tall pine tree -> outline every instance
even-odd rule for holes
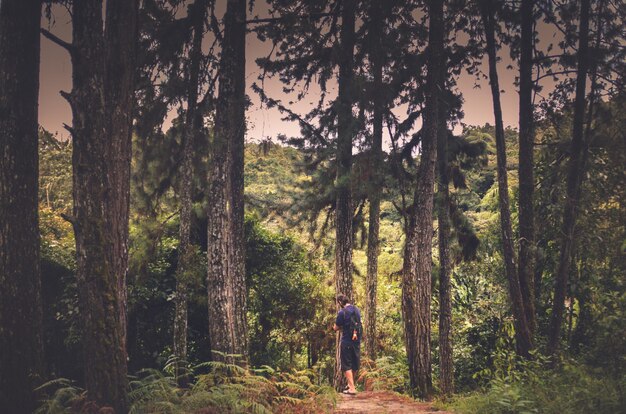
[[[186,60],[186,99],[187,103],[183,131],[179,186],[180,207],[179,230],[180,243],[178,250],[175,303],[173,348],[174,354],[177,359],[177,376],[180,386],[186,386],[188,379],[182,365],[187,357],[188,298],[192,264],[195,251],[191,242],[193,172],[193,154],[197,135],[201,132],[202,117],[198,109],[199,82],[201,78],[200,74],[202,59],[202,41],[204,37],[206,19],[208,8],[208,0],[197,0],[189,7],[189,18],[192,33],[188,56]]]
[[[548,354],[556,354],[559,348],[569,273],[573,255],[574,229],[576,223],[582,180],[586,157],[584,140],[586,105],[586,86],[590,63],[589,54],[589,28],[591,5],[590,0],[582,0],[580,6],[579,43],[577,53],[577,73],[572,130],[572,136],[566,186],[566,196],[563,208],[563,217],[561,233],[561,247],[557,270],[549,335]]]
[[[534,184],[534,113],[533,94],[534,90],[533,71],[533,51],[535,43],[534,14],[534,8],[535,0],[522,0],[520,10],[521,28],[519,66],[519,164],[518,168],[519,186],[519,235],[518,276],[522,299],[523,317],[520,312],[516,316],[516,326],[517,350],[519,354],[527,357],[533,345],[533,335],[535,328],[534,281],[535,246],[534,211],[533,200]]]
[[[39,261],[38,176],[38,113],[39,67],[41,2],[35,1],[7,0],[0,2],[0,222],[0,340],[0,407],[3,412],[12,413],[30,412],[36,408],[36,399],[32,390],[42,381],[43,369],[41,287]]]
[[[227,4],[219,78],[219,91],[209,172],[208,247],[208,279],[209,331],[212,349],[222,353],[247,355],[246,298],[244,263],[239,263],[243,258],[243,247],[238,244],[243,242],[243,222],[239,223],[243,218],[243,142],[245,134],[245,56],[246,4],[245,0],[229,0]]]
[[[110,406],[120,413],[128,409],[125,337],[125,281],[128,251],[127,244],[128,232],[131,141],[137,32],[138,1],[108,0],[103,18],[102,0],[87,0],[72,3],[73,40],[69,45],[46,31],[46,36],[68,50],[71,56],[73,85],[71,93],[61,93],[70,103],[74,122],[70,129],[73,145],[73,216],[68,218],[73,224],[76,239],[77,267],[76,271],[85,363],[85,385],[89,399],[103,406]]]
[[[504,265],[509,287],[509,295],[513,310],[517,349],[525,353],[532,345],[532,341],[527,323],[525,308],[526,304],[523,296],[516,263],[509,199],[506,153],[506,147],[500,97],[500,89],[497,68],[497,53],[495,36],[496,30],[496,22],[495,12],[497,8],[492,0],[482,0],[478,2],[486,41],[485,50],[488,56],[489,77],[495,122],[495,132],[498,188],[498,198],[500,213],[500,225],[503,248]]]
[[[403,266],[402,299],[402,307],[405,329],[405,338],[411,387],[421,398],[429,398],[432,393],[430,305],[431,301],[431,262],[433,218],[433,202],[439,121],[440,74],[443,70],[444,39],[443,0],[432,0],[428,2],[429,36],[427,62],[426,97],[418,180],[414,194],[414,200],[409,219]]]
[[[356,4],[355,0],[343,0],[341,14],[342,24],[340,34],[339,83],[339,91],[336,106],[337,116],[336,185],[335,270],[335,285],[337,294],[342,293],[349,298],[353,297],[352,229],[352,217],[353,213],[352,202],[351,172],[352,164],[352,149],[354,137],[354,122],[352,112],[354,101],[353,95],[354,59]],[[335,368],[335,387],[339,390],[342,379],[341,364],[339,356],[339,337],[337,337],[337,354]]]

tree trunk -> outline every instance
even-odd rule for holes
[[[41,383],[43,374],[42,317],[39,254],[38,197],[38,105],[41,2],[37,1],[3,0],[0,4],[0,287],[0,406],[4,412],[11,413],[32,412],[38,403],[32,390]]]
[[[336,219],[335,262],[336,294],[342,293],[353,300],[352,271],[352,222],[351,177],[352,149],[354,131],[352,114],[353,96],[352,86],[353,80],[355,31],[356,0],[344,0],[341,13],[342,23],[340,36],[341,40],[341,55],[339,59],[339,87],[337,107],[338,124],[336,164],[337,171],[336,180]],[[341,388],[342,378],[339,355],[339,332],[336,341],[337,346],[334,383],[336,389]]]
[[[132,152],[132,120],[135,95],[134,90],[136,66],[136,51],[138,35],[138,0],[108,0],[106,8],[106,26],[105,35],[107,60],[106,64],[105,87],[108,136],[107,140],[111,153],[108,184],[111,194],[107,199],[108,220],[114,236],[113,247],[109,252],[116,276],[119,301],[120,321],[122,325],[122,345],[126,350],[127,298],[126,278],[128,270],[128,251],[130,196],[130,176]]]
[[[209,330],[212,349],[221,353],[246,355],[247,336],[244,324],[245,320],[245,278],[241,279],[244,264],[235,262],[243,259],[243,246],[234,247],[234,243],[243,243],[243,238],[238,232],[241,225],[233,222],[243,215],[243,200],[232,192],[243,190],[241,177],[232,177],[235,171],[242,167],[242,158],[233,159],[233,156],[243,157],[243,152],[239,151],[245,131],[245,41],[245,0],[228,0],[220,70],[219,92],[211,164],[209,175],[208,248],[208,284]],[[217,359],[223,359],[216,354]]]
[[[127,254],[131,116],[133,111],[134,67],[138,1],[108,0],[106,7],[106,27],[103,31],[102,1],[87,0],[73,3],[73,42],[70,46],[73,70],[73,90],[67,97],[73,112],[72,138],[73,142],[73,218],[77,255],[77,278],[85,360],[85,384],[89,399],[103,406],[111,406],[118,412],[126,412],[128,405],[127,392],[125,336],[125,280]]]
[[[566,293],[567,293],[568,278],[573,254],[574,232],[577,217],[581,187],[583,176],[582,172],[585,167],[585,153],[583,140],[586,93],[586,82],[589,66],[588,57],[590,0],[582,0],[579,33],[578,61],[575,102],[574,101],[573,130],[568,169],[566,194],[563,217],[561,247],[557,270],[548,346],[548,354],[553,355],[558,352]]]
[[[209,335],[211,339],[211,350],[224,354],[234,354],[234,327],[232,323],[232,302],[229,298],[229,272],[228,247],[229,239],[226,184],[227,166],[227,144],[223,127],[225,122],[221,120],[221,105],[225,99],[221,91],[218,103],[211,162],[208,181],[208,244],[207,259],[208,263],[207,282],[209,326]],[[225,356],[218,354],[212,356],[218,360],[223,360]],[[220,90],[228,85],[220,85]]]
[[[450,216],[449,209],[450,202],[448,164],[448,132],[446,122],[446,109],[443,102],[440,106],[440,113],[438,137],[438,176],[439,174],[437,205],[438,211],[438,228],[439,260],[440,264],[439,273],[439,339],[440,369],[440,388],[443,395],[450,396],[454,391],[454,376],[452,336],[452,319],[451,278],[452,265],[450,259],[450,249],[449,245],[451,234]],[[445,84],[441,82],[442,88]]]
[[[518,275],[523,304],[532,347],[532,339],[535,328],[534,285],[534,271],[535,247],[533,198],[534,186],[533,163],[534,133],[533,80],[532,80],[534,36],[534,18],[533,14],[534,0],[521,0],[521,39],[519,103],[519,241],[519,252]],[[528,354],[528,350],[524,347],[520,348],[518,342],[518,352],[522,355]]]
[[[246,0],[235,0],[233,4],[233,12],[231,16],[232,27],[229,33],[229,46],[232,51],[232,71],[229,75],[233,83],[233,89],[232,104],[229,110],[229,115],[231,123],[229,128],[230,162],[231,231],[231,249],[233,310],[235,333],[234,339],[235,353],[242,355],[246,360],[248,355],[247,314],[247,293],[245,279],[245,249],[244,226],[244,187],[245,117],[246,98],[245,91],[245,62]]]
[[[189,381],[184,364],[187,358],[187,350],[188,302],[190,274],[194,252],[190,239],[192,204],[193,162],[193,152],[195,145],[195,137],[199,132],[199,114],[197,114],[197,105],[200,62],[202,55],[201,45],[204,33],[204,24],[207,6],[205,0],[197,0],[190,9],[191,17],[193,21],[193,39],[189,54],[189,60],[187,86],[187,110],[185,116],[184,134],[182,138],[182,158],[181,162],[179,192],[180,205],[178,261],[177,265],[176,282],[173,349],[176,360],[176,377],[180,387],[186,387]]]
[[[376,317],[377,295],[378,259],[380,252],[379,238],[380,216],[380,208],[382,188],[382,157],[383,115],[384,109],[382,74],[384,54],[382,48],[382,3],[372,0],[370,10],[371,27],[370,38],[370,49],[369,54],[372,67],[373,85],[373,128],[371,152],[371,164],[372,178],[369,189],[369,198],[370,204],[367,255],[366,294],[365,343],[366,354],[372,361],[376,361]]]
[[[497,61],[495,35],[495,29],[494,6],[491,0],[481,0],[480,4],[482,20],[484,25],[489,65],[489,77],[491,89],[495,122],[498,191],[500,214],[501,232],[505,270],[509,286],[509,295],[512,306],[516,339],[516,346],[519,354],[528,357],[532,345],[531,332],[526,318],[525,303],[523,298],[516,266],[508,191],[506,148],[500,98],[500,90],[497,69]]]
[[[443,67],[443,39],[444,35],[443,12],[443,0],[430,0],[429,5],[429,50],[426,86],[427,90],[424,125],[422,129],[422,148],[418,173],[418,181],[409,220],[409,228],[405,247],[402,290],[402,308],[405,327],[405,337],[411,386],[420,398],[430,398],[432,391],[431,356],[431,333],[430,318],[432,256],[433,202],[439,120],[439,77]]]

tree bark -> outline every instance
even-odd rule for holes
[[[534,31],[534,18],[533,14],[534,0],[521,0],[521,37],[519,108],[519,167],[518,171],[519,179],[519,254],[518,273],[519,283],[523,300],[523,305],[532,345],[532,338],[535,330],[534,281],[535,243],[533,198],[534,188],[533,158],[534,138],[534,118],[532,70],[533,66],[533,52],[535,36]],[[518,347],[518,352],[522,355],[528,354],[529,349]]]
[[[208,263],[207,282],[209,326],[209,335],[211,339],[211,350],[224,354],[234,354],[234,327],[232,323],[232,302],[229,298],[229,280],[228,239],[229,235],[228,222],[226,182],[227,166],[227,143],[225,139],[223,128],[224,121],[220,121],[220,108],[225,95],[221,95],[218,100],[214,137],[208,183],[208,244],[207,259]],[[212,356],[218,360],[223,360],[225,356],[218,354]],[[220,90],[224,87],[220,83]]]
[[[422,129],[422,148],[418,173],[418,181],[411,210],[403,263],[402,308],[405,327],[405,338],[409,368],[411,387],[420,398],[430,398],[432,393],[430,304],[431,300],[433,209],[433,203],[437,149],[439,102],[440,97],[439,84],[439,77],[443,67],[443,40],[444,34],[443,11],[444,0],[431,0],[429,4],[429,25],[428,68],[426,84],[426,97],[424,127]]]
[[[365,343],[366,354],[372,361],[376,361],[376,318],[377,296],[378,258],[380,251],[379,237],[380,217],[380,208],[382,188],[382,157],[383,115],[384,109],[382,74],[384,54],[382,48],[382,30],[383,8],[381,3],[377,1],[372,1],[370,8],[371,30],[369,34],[370,38],[369,52],[373,79],[373,128],[371,152],[371,164],[372,178],[369,188],[369,198],[370,204],[367,255],[366,294]]]
[[[440,106],[440,113],[438,137],[438,195],[437,199],[438,219],[439,269],[439,334],[440,376],[440,388],[443,395],[450,396],[454,391],[454,376],[452,334],[452,320],[451,277],[452,265],[450,259],[450,244],[451,231],[449,207],[450,203],[448,166],[448,132],[446,122],[446,109],[443,102]],[[444,81],[441,85],[443,90]]]
[[[134,93],[137,39],[138,39],[138,12],[139,2],[135,0],[107,0],[105,36],[107,60],[106,64],[105,87],[108,136],[107,141],[112,155],[108,186],[112,195],[107,197],[109,214],[108,219],[114,236],[113,247],[109,252],[116,276],[120,307],[120,321],[122,325],[122,345],[126,350],[127,298],[126,278],[128,270],[128,251],[130,196],[130,175],[132,152],[132,121],[134,102]]]
[[[247,359],[248,351],[247,318],[247,293],[245,279],[245,248],[244,225],[244,171],[245,133],[246,129],[245,118],[246,97],[245,92],[245,46],[246,24],[246,0],[238,0],[233,3],[233,12],[231,16],[230,46],[233,52],[232,73],[228,76],[232,76],[234,94],[230,114],[231,119],[229,143],[230,147],[230,163],[231,231],[232,294],[233,298],[235,336],[234,351]]]
[[[479,4],[486,38],[486,50],[488,55],[489,69],[489,77],[491,89],[495,122],[495,134],[497,162],[498,197],[500,213],[501,232],[505,270],[509,286],[509,296],[511,301],[513,314],[517,349],[520,354],[528,358],[532,344],[531,332],[526,318],[525,305],[520,285],[516,264],[508,190],[506,147],[500,98],[500,89],[497,70],[497,57],[495,37],[495,27],[494,6],[491,0],[481,0]]]
[[[3,411],[9,413],[31,412],[36,408],[37,402],[33,389],[41,383],[44,372],[43,359],[41,289],[39,260],[38,191],[38,113],[39,67],[41,2],[37,1],[3,0],[0,4],[0,287],[0,405]]]
[[[192,42],[188,58],[187,99],[187,110],[185,114],[184,134],[182,138],[182,156],[180,173],[179,196],[180,201],[179,234],[180,242],[178,250],[178,259],[176,277],[176,282],[173,349],[176,360],[176,376],[179,386],[184,387],[188,385],[188,378],[184,364],[187,358],[188,314],[188,300],[191,269],[194,251],[190,238],[192,205],[193,163],[193,152],[195,144],[195,138],[199,131],[199,116],[197,110],[200,64],[202,56],[202,43],[207,7],[205,0],[197,0],[190,9],[193,29]]]
[[[85,384],[89,399],[102,406],[110,406],[117,412],[126,412],[128,407],[125,338],[125,278],[127,263],[127,252],[130,164],[130,138],[133,107],[135,46],[137,30],[138,1],[109,0],[106,5],[106,27],[103,31],[102,1],[87,0],[73,3],[73,42],[70,46],[73,71],[73,90],[67,97],[73,112],[72,138],[73,142],[73,223],[76,241],[77,259],[77,278],[85,360]]]
[[[224,36],[220,66],[219,91],[211,165],[209,173],[208,248],[208,285],[209,329],[212,349],[222,353],[247,355],[247,336],[245,322],[245,279],[241,273],[244,264],[235,262],[243,259],[243,246],[234,247],[234,243],[243,243],[243,237],[238,232],[243,230],[242,225],[233,222],[243,217],[243,199],[232,193],[243,190],[243,183],[240,177],[231,177],[235,171],[242,167],[243,152],[238,150],[243,147],[243,137],[245,133],[245,53],[245,0],[229,0],[227,6]]]
[[[342,25],[340,34],[341,50],[341,55],[339,59],[339,89],[337,103],[338,129],[337,138],[336,169],[336,201],[335,279],[336,294],[342,293],[353,300],[352,267],[352,244],[353,240],[352,227],[351,173],[353,137],[354,133],[352,113],[353,99],[354,56],[356,0],[344,0],[341,12]],[[339,355],[339,333],[336,342],[337,347],[335,368],[334,385],[336,389],[341,388],[342,378]]]
[[[561,236],[561,247],[557,271],[548,345],[548,353],[553,356],[558,352],[560,341],[564,307],[571,263],[573,254],[574,232],[578,211],[581,187],[583,176],[582,172],[585,167],[585,150],[583,141],[586,93],[586,81],[589,69],[589,60],[588,56],[590,0],[581,0],[581,7],[577,69],[576,92],[574,106],[572,137],[568,170]]]

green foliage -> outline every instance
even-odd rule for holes
[[[275,231],[289,219],[289,215],[293,208],[293,201],[301,192],[300,184],[309,179],[306,175],[300,173],[299,166],[303,161],[302,153],[295,149],[274,144],[268,141],[260,144],[247,144],[245,153],[246,161],[244,174],[245,184],[245,194],[248,210],[257,214]]]
[[[405,393],[409,392],[410,388],[408,369],[408,364],[405,356],[396,358],[388,356],[384,356],[377,359],[375,365],[368,361],[362,365],[359,371],[359,376],[358,381],[363,383],[366,390],[371,390],[376,391],[381,390],[392,391],[400,393]]]
[[[319,386],[315,373],[309,370],[282,372],[268,367],[250,371],[234,364],[213,361],[200,364],[191,369],[190,374],[195,380],[188,389],[178,388],[170,363],[163,371],[154,369],[143,369],[134,377],[130,378],[130,384],[131,414],[157,414],[214,413],[247,414],[296,413],[300,414],[329,412],[334,405],[336,396],[334,390],[328,386]],[[65,379],[58,379],[45,384],[37,390],[46,396],[36,414],[97,413],[99,408],[87,400],[85,391]]]
[[[60,378],[47,382],[35,390],[48,398],[43,399],[42,405],[35,411],[35,414],[63,414],[73,412],[69,409],[76,406],[77,402],[85,398],[85,391],[73,384],[70,380],[64,378]]]
[[[280,372],[269,367],[250,371],[233,364],[214,361],[197,365],[193,370],[196,380],[187,391],[176,387],[176,383],[173,376],[156,370],[148,370],[131,383],[132,390],[130,395],[133,403],[130,413],[264,413],[282,412],[287,413],[329,412],[334,402],[334,392],[330,387],[315,385],[315,374],[311,371]],[[199,373],[209,368],[209,373]]]
[[[526,414],[539,412],[533,408],[528,406],[534,404],[530,401],[521,399],[520,393],[519,389],[506,383],[495,383],[490,391],[485,394],[475,394],[462,399],[457,400],[454,405],[455,410],[461,413],[476,414]]]
[[[576,245],[572,261],[567,297],[567,306],[561,346],[566,355],[613,373],[626,370],[626,340],[620,332],[624,332],[624,306],[626,263],[622,246],[626,233],[626,171],[623,167],[626,163],[626,143],[624,139],[625,101],[623,96],[599,103],[594,108],[594,119],[590,132],[590,145],[578,209],[579,215],[574,234]],[[545,333],[548,323],[549,307],[557,265],[560,253],[561,227],[569,145],[571,139],[572,109],[567,105],[558,111],[549,111],[540,125],[538,136],[542,145],[537,158],[537,227],[543,230],[538,233],[538,268],[541,278],[539,308],[540,333]]]
[[[281,367],[311,365],[315,363],[317,358],[314,354],[328,351],[330,343],[324,340],[326,336],[333,337],[324,331],[333,323],[329,320],[332,316],[327,310],[328,303],[333,303],[332,293],[325,283],[326,276],[323,267],[308,255],[303,246],[297,243],[293,237],[265,230],[255,218],[248,217],[245,225],[246,243],[246,262],[247,284],[249,291],[249,319],[251,330],[251,362],[255,365],[269,365]],[[298,364],[297,358],[306,346],[309,357]]]
[[[59,141],[55,135],[53,135],[40,127],[39,134],[39,204],[52,210],[68,214],[72,211],[72,168],[71,164],[72,150],[72,146],[70,141]]]
[[[75,242],[73,229],[71,224],[60,216],[61,212],[44,205],[40,205],[39,212],[39,226],[41,238],[41,255],[43,259],[49,260],[70,269],[75,269]]]
[[[56,136],[40,128],[39,133],[39,224],[41,256],[41,282],[42,290],[44,343],[47,355],[46,364],[48,371],[57,376],[77,378],[81,375],[76,363],[79,355],[80,328],[78,322],[78,304],[76,298],[76,284],[73,272],[76,266],[74,233],[72,226],[65,216],[72,215],[72,169],[71,164],[72,146],[70,141],[59,141]]]
[[[626,384],[626,377],[608,377],[601,372],[576,363],[568,362],[556,370],[541,362],[532,361],[526,364],[520,363],[518,375],[494,379],[486,391],[459,397],[451,404],[455,411],[464,414],[510,414],[533,413],[551,414],[568,413],[576,414],[590,413],[609,414],[623,412],[626,402],[624,391]]]
[[[148,219],[140,225],[131,225],[131,242],[130,249],[133,254],[130,267],[128,293],[129,317],[132,328],[129,336],[130,372],[145,368],[156,368],[165,364],[171,354],[174,304],[173,300],[176,284],[176,264],[178,252],[178,222],[159,218],[151,224]],[[210,359],[209,346],[206,334],[206,289],[203,283],[206,266],[206,255],[196,245],[192,251],[193,257],[192,264],[187,275],[189,283],[188,334],[188,360],[192,363]]]
[[[622,375],[626,366],[626,313],[625,261],[624,156],[622,132],[613,119],[624,119],[623,101],[599,106],[576,232],[578,247],[573,266],[562,346],[566,358],[575,360],[552,374],[543,366],[525,366],[516,359],[507,284],[502,260],[492,126],[468,128],[462,141],[454,142],[460,155],[455,161],[467,188],[452,188],[460,235],[476,235],[480,241],[474,261],[464,262],[459,242],[452,276],[455,381],[458,392],[483,391],[458,401],[470,412],[545,412],[540,407],[572,406],[561,393],[581,407],[596,405],[606,412],[624,403],[617,397],[624,390]],[[312,216],[317,229],[314,241],[296,219],[308,202],[302,190],[317,184],[323,204],[332,196],[332,173],[300,168],[307,155],[301,150],[263,142],[246,146],[247,268],[252,366],[261,366],[254,374],[275,382],[279,370],[310,367],[312,382],[317,388],[333,375],[334,337],[329,329],[334,315],[332,280],[333,237],[319,229],[333,227],[325,218],[328,204]],[[205,401],[233,401],[242,396],[243,379],[223,380],[244,375],[224,372],[214,378],[197,376],[198,392],[181,391],[170,384],[172,373],[158,371],[171,353],[173,305],[178,238],[178,225],[175,165],[180,143],[176,128],[155,137],[150,149],[135,154],[131,209],[129,281],[129,337],[130,373],[146,368],[134,382],[133,395],[159,395],[153,412],[180,412],[181,407],[201,407]],[[80,336],[74,275],[74,242],[72,225],[60,216],[71,212],[71,147],[42,132],[40,150],[40,227],[42,239],[42,279],[45,313],[46,346],[55,357],[49,359],[50,370],[58,376],[80,379]],[[400,278],[404,239],[400,194],[388,187],[381,203],[377,344],[383,357],[373,367],[364,362],[361,381],[374,388],[403,392],[406,385]],[[538,351],[541,351],[549,314],[554,273],[559,252],[559,233],[570,115],[564,112],[552,122],[538,123],[536,212],[538,231]],[[192,237],[196,246],[189,309],[189,367],[210,359],[206,328],[206,291],[204,286],[206,237],[202,189],[202,170],[195,179]],[[506,131],[511,206],[514,230],[517,224],[517,165],[516,130]],[[292,398],[306,398],[286,381],[275,400],[251,397],[255,405],[231,409],[257,413],[277,403],[301,407]],[[364,309],[366,263],[365,244],[356,243],[353,251],[355,303]],[[71,397],[81,401],[81,389],[60,391],[56,403],[50,398],[50,412]],[[436,350],[437,284],[433,283],[433,320],[434,374],[438,371]],[[355,219],[355,229],[366,230],[367,202]],[[216,362],[196,368],[205,376],[223,369]],[[368,175],[363,161],[354,177],[365,180]],[[574,396],[566,393],[566,380],[575,385]]]
[[[61,215],[71,215],[72,207],[72,169],[71,165],[72,149],[71,142],[61,142],[53,135],[43,129],[39,129],[39,211],[41,242],[41,250],[42,258],[47,259],[71,269],[75,267],[75,244],[72,226]]]

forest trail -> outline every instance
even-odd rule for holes
[[[358,393],[356,396],[341,395],[336,408],[333,414],[427,414],[431,413],[444,414],[450,414],[452,413],[437,410],[429,403],[421,403],[404,396],[389,392],[374,392],[367,391]]]

